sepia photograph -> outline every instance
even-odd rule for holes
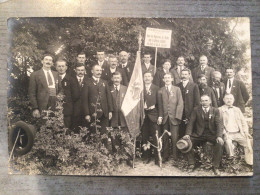
[[[8,174],[45,175],[138,176],[208,177],[253,176],[253,118],[250,31],[250,21],[248,17],[226,18],[105,18],[83,17],[27,17],[8,18],[8,45],[8,151],[9,155]]]

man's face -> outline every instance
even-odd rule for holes
[[[85,73],[85,67],[83,66],[78,66],[80,67],[76,67],[75,71],[77,76],[79,77],[83,77]]]
[[[97,58],[99,62],[100,60],[100,62],[104,61],[105,55],[105,53],[103,52],[97,52]]]
[[[173,79],[171,75],[167,74],[165,75],[164,76],[163,80],[165,83],[165,85],[171,85],[173,81]]]
[[[128,61],[129,55],[127,52],[123,51],[122,52],[121,51],[119,55],[120,61],[120,62],[124,64]]]
[[[214,82],[218,82],[218,84],[221,80],[221,76],[217,74],[214,74],[213,79]]]
[[[198,79],[199,84],[203,84],[201,83],[207,84],[207,79],[204,77],[200,77],[202,78]]]
[[[86,60],[86,58],[85,54],[81,54],[77,56],[77,62],[79,63],[83,63],[84,64]]]
[[[120,85],[120,84],[122,80],[122,79],[121,75],[113,75],[113,77],[111,78],[113,82],[113,84],[117,86]]]
[[[184,81],[189,80],[190,76],[190,73],[187,71],[182,71],[181,74],[181,79],[184,80]]]
[[[208,62],[207,57],[205,56],[201,56],[199,61],[201,66],[206,66]]]
[[[66,72],[67,68],[66,62],[64,61],[58,61],[56,64],[56,69],[59,74],[64,74]]]
[[[151,84],[153,80],[153,78],[151,74],[152,73],[145,73],[144,76],[144,83],[147,84]]]
[[[163,68],[166,70],[169,70],[171,67],[171,63],[170,62],[166,62],[163,64]]]
[[[94,77],[99,78],[100,78],[102,73],[102,69],[99,65],[95,65],[92,69],[92,73]]]
[[[50,69],[53,64],[53,58],[50,56],[45,56],[43,60],[41,61],[43,65],[43,68]]]
[[[230,79],[234,77],[234,73],[233,69],[227,69],[226,72],[226,76]]]
[[[150,64],[151,58],[152,57],[148,54],[143,56],[145,57],[142,59],[144,59],[144,63],[149,64]]]
[[[225,96],[223,100],[225,104],[225,105],[230,106],[232,106],[234,102],[234,97],[230,95],[226,96]]]
[[[109,58],[109,64],[112,69],[115,69],[116,68],[118,63],[117,58]]]
[[[185,62],[184,58],[183,57],[179,57],[177,60],[177,65],[180,66],[184,66]]]
[[[202,97],[201,98],[201,104],[204,108],[208,108],[210,106],[211,102],[210,98],[208,96],[204,96]]]

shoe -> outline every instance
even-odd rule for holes
[[[166,163],[169,159],[167,158],[165,159],[164,160],[163,158],[162,163]]]
[[[194,172],[195,168],[196,168],[195,165],[191,164],[193,165],[189,165],[188,168],[188,173]]]
[[[146,162],[145,163],[145,164],[149,164],[151,162],[151,158],[148,158]]]
[[[157,160],[155,160],[155,165],[158,165],[159,167],[159,161]]]
[[[219,176],[220,175],[220,171],[216,168],[213,167],[213,171],[214,175]]]

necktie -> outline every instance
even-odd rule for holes
[[[205,107],[204,109],[205,115],[207,113],[207,109]]]
[[[79,85],[82,86],[82,78],[79,78]]]
[[[52,79],[50,75],[49,71],[47,71],[47,78],[49,85],[49,86],[53,85]]]
[[[229,88],[231,88],[231,80],[229,78]]]

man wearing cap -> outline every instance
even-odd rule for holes
[[[158,92],[158,97],[159,115],[158,124],[162,124],[163,126],[163,130],[167,130],[171,132],[172,147],[173,157],[174,160],[177,160],[177,151],[176,144],[178,139],[179,133],[179,125],[181,122],[182,117],[183,113],[183,101],[181,92],[180,88],[172,85],[172,83],[174,79],[172,74],[167,72],[164,76],[163,80],[165,83],[165,87],[162,87]],[[168,161],[170,155],[170,151],[169,138],[168,134],[165,134],[163,138],[163,162]]]
[[[225,82],[226,89],[226,93],[230,93],[233,94],[234,98],[234,106],[239,107],[244,114],[245,111],[245,105],[247,102],[249,98],[249,95],[245,85],[242,81],[239,80],[234,78],[234,70],[231,68],[227,68],[226,71],[227,80]]]
[[[182,117],[182,121],[180,125],[180,129],[179,136],[180,138],[184,136],[187,123],[189,122],[191,114],[194,108],[200,104],[200,95],[198,85],[190,81],[191,71],[188,69],[182,69],[181,74],[181,82],[176,85],[181,89],[181,91],[184,104],[183,114]]]
[[[221,124],[220,118],[220,114],[218,109],[211,106],[211,98],[207,95],[201,95],[201,106],[196,107],[192,113],[191,118],[187,126],[186,131],[186,135],[182,139],[190,139],[194,148],[199,144],[207,142],[214,144],[213,160],[213,171],[216,176],[220,174],[218,169],[221,161],[222,155],[222,147],[224,143],[222,138],[223,134],[223,128]],[[189,170],[192,171],[196,168],[195,167],[194,150],[190,150],[187,154],[189,166]]]
[[[176,85],[180,83],[182,79],[181,78],[182,70],[187,69],[187,67],[185,65],[185,58],[183,56],[179,56],[176,62],[177,64],[177,65],[173,67],[170,71],[173,75],[174,77],[174,85]],[[192,82],[193,82],[192,74],[190,74],[189,81]]]
[[[64,118],[64,123],[65,127],[70,128],[71,126],[71,119],[73,111],[72,101],[72,97],[71,80],[72,79],[66,72],[67,68],[67,63],[65,59],[64,59],[61,58],[56,61],[56,69],[59,74],[59,75],[61,82],[61,91],[64,96],[63,110]]]
[[[208,95],[210,97],[212,104],[212,106],[217,108],[218,106],[214,91],[213,90],[212,88],[208,86],[207,82],[207,78],[206,75],[202,74],[200,76],[199,74],[198,80],[198,84],[199,88],[200,96],[204,95]]]
[[[150,135],[152,138],[152,144],[156,146],[157,146],[156,130],[157,132],[158,130],[158,136],[162,135],[161,134],[159,125],[161,124],[159,120],[158,119],[159,115],[158,110],[158,93],[159,87],[153,84],[152,83],[153,77],[153,73],[149,71],[149,72],[144,73],[144,105],[145,117],[143,125],[141,129],[142,137],[142,144],[147,144],[147,141],[148,143]],[[149,150],[143,151],[143,158],[148,164],[151,160],[152,152],[150,148]],[[154,149],[155,164],[158,164],[158,156],[157,149]]]
[[[39,70],[32,73],[30,77],[29,90],[29,97],[31,105],[33,110],[32,115],[36,118],[40,118],[41,114],[42,111],[50,108],[51,110],[55,110],[56,102],[56,94],[57,94],[60,87],[59,84],[58,73],[55,71],[50,70],[52,65],[53,67],[53,57],[49,54],[45,54],[42,59],[41,63],[43,64],[42,69]]]
[[[225,105],[224,105],[219,108],[221,116],[222,116],[223,120],[224,130],[224,134],[225,148],[229,156],[232,157],[234,156],[234,146],[232,142],[234,141],[238,143],[244,147],[245,159],[245,160],[248,165],[253,165],[253,151],[252,146],[250,140],[253,137],[249,134],[247,122],[241,111],[238,107],[233,106],[234,100],[234,96],[231,94],[225,94],[224,99]]]
[[[203,56],[200,56],[199,62],[199,66],[193,69],[192,71],[192,75],[195,83],[198,83],[198,79],[199,75],[203,74],[206,75],[207,81],[208,86],[210,86],[212,82],[212,80],[213,72],[215,71],[214,68],[208,66],[208,60],[206,56],[205,55],[201,55]]]

